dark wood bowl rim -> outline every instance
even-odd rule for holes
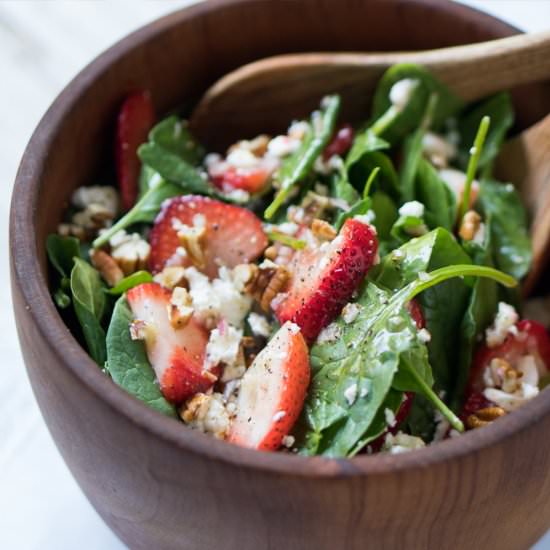
[[[38,190],[48,154],[62,121],[91,83],[113,63],[139,44],[146,42],[174,24],[203,14],[227,4],[242,4],[248,0],[212,0],[174,12],[145,26],[121,40],[98,57],[79,73],[58,96],[38,125],[25,151],[18,171],[13,193],[10,216],[10,250],[13,283],[22,294],[25,306],[45,341],[49,342],[59,361],[69,372],[117,413],[123,415],[140,429],[151,433],[187,453],[193,453],[209,459],[274,474],[281,473],[307,478],[383,474],[411,470],[454,459],[498,444],[503,440],[528,427],[550,413],[550,387],[543,391],[544,397],[538,397],[509,416],[482,430],[475,430],[455,439],[450,439],[418,451],[401,455],[387,455],[359,456],[351,460],[300,457],[287,453],[262,453],[227,444],[190,429],[186,429],[178,422],[153,411],[118,387],[102,374],[71,334],[56,310],[38,260],[34,214],[38,207]],[[416,0],[416,3],[450,11],[457,20],[482,18],[486,27],[503,34],[517,33],[518,29],[486,14],[464,5],[438,0]]]

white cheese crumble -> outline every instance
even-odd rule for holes
[[[230,416],[225,406],[222,394],[216,393],[209,395],[202,393],[198,393],[187,403],[185,408],[180,414],[185,423],[193,428],[212,435],[217,438],[222,439],[226,436],[230,426]]]
[[[295,439],[294,436],[290,435],[287,435],[283,437],[282,442],[283,446],[287,448],[291,448],[294,444],[295,443]]]
[[[427,343],[431,341],[431,335],[429,331],[425,328],[421,328],[423,329],[418,330],[417,336],[419,341],[423,343]]]
[[[486,330],[486,342],[489,347],[495,347],[503,343],[506,338],[518,321],[519,317],[514,307],[501,301],[498,305],[498,311],[494,321],[493,325]]]
[[[412,201],[404,203],[399,209],[400,216],[406,217],[410,216],[411,217],[422,218],[424,214],[425,209],[424,204],[418,201]]]
[[[451,143],[441,136],[432,132],[426,132],[422,140],[422,149],[423,153],[434,165],[443,167],[447,165],[449,161],[456,156],[456,149],[455,145]]]
[[[265,317],[254,312],[251,312],[248,316],[247,320],[253,335],[268,338],[271,332],[271,327],[268,321]]]
[[[356,401],[358,392],[358,388],[356,383],[353,384],[349,386],[348,386],[344,392],[344,396],[349,406],[354,405],[352,404]]]
[[[390,427],[394,427],[396,424],[396,418],[394,413],[391,409],[387,408],[385,408],[384,413],[385,420],[387,425]]]
[[[372,224],[376,219],[376,215],[374,211],[369,209],[365,214],[361,215],[354,215],[353,219],[365,224],[368,225]]]
[[[117,190],[113,187],[109,186],[83,186],[76,189],[72,195],[71,199],[71,203],[78,208],[83,209],[87,209],[92,205],[96,205],[100,206],[110,213],[111,217],[115,217],[118,211],[118,206],[119,202]]]
[[[331,323],[320,332],[317,338],[316,343],[320,344],[327,343],[335,341],[339,339],[341,335],[341,330],[339,326],[335,323]]]
[[[267,147],[267,154],[274,157],[278,158],[282,158],[287,156],[293,153],[299,148],[301,144],[301,140],[285,135],[279,135],[270,140]]]
[[[221,363],[232,367],[236,362],[238,358],[240,349],[240,344],[243,334],[242,330],[237,329],[223,321],[219,323],[218,327],[211,331],[208,343],[206,349],[206,367],[210,368]]]
[[[120,230],[112,236],[109,242],[111,249],[111,256],[121,268],[125,275],[129,275],[138,270],[144,268],[149,258],[151,248],[148,242],[141,237],[139,233],[127,234],[125,230]]]
[[[252,168],[257,166],[260,160],[253,153],[246,149],[237,147],[230,151],[226,158],[226,162],[236,168]]]
[[[411,98],[413,92],[419,83],[417,79],[405,78],[395,83],[390,90],[389,97],[390,101],[394,107],[401,111],[406,107]]]
[[[341,315],[345,323],[348,324],[352,323],[357,317],[361,311],[362,306],[356,303],[348,303],[342,310]]]
[[[425,442],[419,437],[409,435],[402,432],[399,432],[394,435],[390,433],[387,434],[385,438],[383,449],[391,454],[398,454],[425,447]]]

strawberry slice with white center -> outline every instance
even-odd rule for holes
[[[203,392],[212,386],[217,378],[203,368],[208,337],[208,332],[192,317],[183,328],[176,329],[171,326],[168,312],[172,293],[157,283],[144,283],[127,291],[127,300],[135,319],[145,323],[145,343],[147,355],[159,382],[162,393],[171,402],[180,403],[199,392]]]
[[[302,410],[310,378],[310,371],[308,349],[297,325],[287,322],[280,329],[256,358],[243,377],[239,391],[237,406],[237,415],[233,421],[228,437],[230,442],[249,448],[267,451],[276,450],[281,446],[283,439],[291,430]]]
[[[138,182],[141,165],[137,152],[138,146],[147,141],[148,132],[155,123],[155,112],[150,93],[146,91],[142,91],[129,95],[123,103],[119,112],[117,122],[115,148],[117,177],[121,194],[123,209],[128,210],[135,204],[138,193]]]
[[[203,249],[205,260],[203,272],[212,278],[217,276],[220,264],[231,268],[243,263],[248,263],[258,258],[266,247],[268,242],[260,221],[250,210],[205,197],[188,195],[174,198],[165,202],[150,234],[151,253],[150,258],[150,268],[153,273],[161,272],[166,265],[181,265],[186,267],[192,265],[189,257],[178,253],[181,244],[177,229],[178,224],[196,226],[197,216],[205,223],[206,233]]]
[[[318,247],[308,246],[295,254],[289,266],[291,277],[285,292],[275,297],[271,305],[280,323],[290,320],[300,326],[305,338],[309,341],[315,340],[321,330],[336,318],[345,304],[349,302],[355,290],[363,280],[375,259],[378,246],[375,229],[370,225],[358,219],[348,219],[335,239]]]

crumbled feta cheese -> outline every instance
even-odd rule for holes
[[[422,149],[423,153],[434,165],[442,167],[446,166],[450,160],[456,156],[456,149],[455,145],[439,135],[432,132],[426,132],[422,140]]]
[[[349,406],[354,405],[352,404],[356,401],[358,392],[358,388],[356,383],[353,384],[349,386],[348,386],[344,392],[344,396]]]
[[[403,204],[399,209],[399,214],[404,217],[409,216],[411,217],[422,218],[424,214],[425,209],[424,204],[418,201],[411,201]]]
[[[535,357],[531,355],[526,355],[519,360],[517,366],[517,370],[521,375],[521,381],[526,384],[533,386],[538,387],[540,380],[540,372]],[[546,369],[544,366],[544,372],[545,373]]]
[[[374,211],[369,209],[365,214],[361,215],[354,215],[353,219],[361,222],[368,225],[373,223],[376,219],[376,215]]]
[[[226,436],[230,426],[230,416],[225,406],[223,395],[219,393],[213,393],[209,395],[202,393],[198,393],[189,401],[180,412],[180,416],[185,423],[193,428],[213,435],[217,438],[222,439]]]
[[[436,410],[434,414],[435,426],[435,430],[432,442],[436,442],[445,439],[448,433],[450,428],[450,424],[448,420],[441,414],[441,412]]]
[[[411,98],[413,92],[419,83],[417,79],[404,78],[395,83],[390,90],[389,97],[390,101],[394,107],[401,111],[406,107]]]
[[[149,258],[151,248],[148,242],[141,237],[138,233],[128,234],[123,230],[114,234],[109,241],[111,248],[111,255],[123,271],[125,275],[129,275],[141,269],[145,268]]]
[[[293,121],[289,127],[287,132],[290,137],[294,139],[302,140],[309,131],[310,127],[309,123],[306,121]]]
[[[248,150],[241,148],[235,148],[228,154],[226,158],[226,162],[236,168],[251,168],[257,166],[260,160],[252,153]]]
[[[339,326],[335,323],[331,323],[320,332],[317,338],[316,343],[320,344],[325,343],[329,343],[335,341],[339,339],[341,335],[341,330]]]
[[[287,435],[283,437],[282,442],[283,446],[287,448],[291,448],[294,444],[295,443],[295,439],[294,436],[290,435]]]
[[[250,198],[250,193],[242,189],[233,189],[227,192],[224,192],[224,195],[228,198],[236,202],[243,203],[247,202]]]
[[[497,346],[504,342],[509,333],[511,328],[515,326],[519,319],[519,317],[514,307],[501,301],[498,305],[498,311],[494,321],[493,325],[486,330],[486,341],[488,346],[492,348]]]
[[[241,327],[252,303],[252,297],[242,294],[232,277],[232,272],[225,267],[221,267],[219,271],[219,277],[211,281],[194,267],[190,267],[185,270],[185,275],[190,287],[189,292],[193,301],[193,306],[198,317],[203,320],[214,318],[222,318],[235,327]]]
[[[255,336],[259,336],[267,338],[271,332],[271,327],[267,319],[263,316],[253,312],[251,312],[248,317],[248,323],[252,332]]]
[[[497,388],[487,388],[483,391],[483,395],[489,400],[506,411],[510,412],[518,408],[537,395],[538,395],[539,391],[538,387],[523,383],[514,393],[509,393]]]
[[[391,409],[387,408],[385,408],[384,413],[385,420],[387,425],[390,427],[394,427],[396,424],[396,418],[394,413]]]
[[[97,205],[102,207],[111,214],[111,217],[115,217],[118,211],[119,200],[117,191],[114,187],[108,186],[82,186],[75,190],[71,198],[71,203],[78,208],[86,210],[92,205]]]
[[[181,316],[190,317],[193,313],[192,300],[187,290],[183,287],[175,287],[173,290],[170,303],[177,308]]]
[[[362,307],[360,304],[354,303],[348,303],[342,310],[341,315],[345,323],[348,324],[352,323],[357,317],[361,311]]]
[[[160,272],[156,274],[153,278],[154,281],[160,284],[166,288],[171,289],[182,284],[185,280],[185,268],[181,266],[167,266]]]
[[[219,364],[232,365],[237,361],[240,349],[240,344],[243,334],[242,330],[237,329],[223,321],[219,323],[218,327],[211,331],[208,343],[206,349],[206,359],[207,369]]]
[[[222,156],[216,153],[210,153],[205,156],[204,161],[204,165],[208,168],[210,168],[221,162],[222,162]]]
[[[286,222],[275,226],[273,226],[273,228],[280,232],[290,236],[294,236],[300,227],[295,223],[291,222]]]
[[[427,343],[431,341],[431,335],[429,331],[425,328],[421,328],[423,329],[418,330],[417,336],[419,341],[423,343]]]
[[[281,158],[285,157],[293,153],[300,147],[301,143],[300,139],[293,138],[286,135],[279,135],[270,140],[267,147],[267,154],[272,157]]]
[[[391,454],[398,454],[425,447],[425,442],[419,437],[409,435],[402,432],[399,432],[394,435],[390,433],[387,434],[385,438],[383,449]]]

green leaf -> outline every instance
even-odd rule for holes
[[[392,199],[385,193],[381,191],[376,191],[372,196],[372,209],[375,214],[374,224],[377,230],[379,240],[382,242],[389,239],[390,237],[391,228],[399,216],[397,207]]]
[[[79,240],[73,237],[64,237],[57,234],[51,234],[47,236],[46,247],[49,260],[58,273],[63,278],[69,278],[72,269],[74,258],[80,256]]]
[[[529,271],[532,260],[532,248],[528,230],[527,214],[517,192],[512,184],[505,184],[492,180],[481,180],[480,185],[480,192],[476,204],[485,216],[491,218],[491,233],[496,267],[518,279],[523,278]]]
[[[479,103],[469,110],[459,120],[458,129],[460,136],[460,144],[458,158],[459,166],[465,171],[470,155],[470,148],[474,140],[481,121],[484,116],[489,116],[491,120],[491,126],[487,136],[484,147],[478,162],[478,168],[481,169],[489,165],[497,156],[508,131],[513,124],[514,120],[513,108],[510,96],[507,92],[501,92]]]
[[[103,285],[99,274],[91,265],[79,258],[75,258],[70,280],[74,309],[82,329],[83,334],[89,353],[99,366],[103,366],[106,359],[105,340],[105,333],[101,325],[101,321],[104,314],[106,305]]]
[[[150,188],[162,183],[166,183],[164,179],[152,168],[146,164],[142,164],[138,183],[139,191],[138,200],[142,198],[144,194],[148,192]]]
[[[419,65],[403,63],[392,66],[385,72],[377,87],[373,102],[373,120],[381,119],[392,107],[389,96],[392,86],[397,82],[404,79],[413,79],[419,82],[412,94],[410,101],[402,111],[393,113],[390,122],[386,124],[379,135],[393,145],[418,127],[432,93],[437,94],[438,99],[433,118],[433,125],[436,129],[444,120],[458,112],[462,106],[462,102],[448,88],[438,81],[425,69]]]
[[[119,295],[136,286],[145,283],[153,281],[153,276],[147,271],[138,271],[122,279],[118,284],[111,288],[105,291],[111,295]]]
[[[342,211],[338,216],[334,225],[337,232],[339,231],[346,220],[352,218],[357,215],[364,215],[371,209],[372,201],[369,197],[358,201],[347,211]]]
[[[170,183],[160,183],[154,187],[150,188],[129,211],[112,226],[95,239],[91,245],[95,248],[99,248],[105,245],[113,235],[119,231],[139,222],[151,223],[159,213],[162,203],[166,200],[175,196],[179,196],[183,194],[183,189],[178,185]]]
[[[107,360],[108,370],[114,382],[136,398],[142,401],[152,408],[168,416],[176,418],[177,416],[174,405],[168,402],[162,395],[153,370],[147,359],[144,343],[140,341],[131,340],[129,327],[133,317],[124,295],[116,303],[106,337]]]
[[[53,294],[53,298],[56,304],[60,309],[64,309],[68,308],[71,304],[71,299],[69,295],[65,291],[58,287]]]
[[[152,168],[162,176],[162,178],[169,182],[180,185],[187,193],[212,194],[212,188],[206,179],[201,175],[197,169],[176,154],[164,148],[153,142],[149,142],[140,146],[138,150],[138,155],[142,162]]]
[[[310,173],[316,160],[322,153],[333,134],[336,121],[340,107],[340,96],[335,95],[324,97],[319,121],[312,117],[310,130],[306,135],[299,149],[283,161],[281,166],[275,175],[275,186],[279,189],[273,201],[264,212],[265,219],[271,219],[288,197],[292,189]]]
[[[464,281],[455,278],[425,292],[419,299],[431,339],[428,346],[430,360],[438,387],[448,392],[452,390],[456,376],[460,335],[459,330],[469,298],[470,288]],[[421,237],[412,240],[387,255],[372,275],[377,283],[393,290],[401,288],[418,277],[418,273],[431,271],[439,268],[456,264],[470,264],[471,260],[449,231],[439,228]]]
[[[357,162],[350,167],[349,172],[349,180],[353,186],[360,189],[368,177],[374,169],[379,168],[379,173],[376,182],[375,189],[386,193],[395,199],[399,198],[399,179],[391,158],[385,154],[379,151],[375,151],[366,154]]]
[[[205,150],[194,138],[190,133],[187,121],[174,115],[164,119],[154,126],[149,134],[149,140],[167,151],[176,155],[186,162],[192,165],[196,165],[200,163],[205,155]]]
[[[355,137],[352,147],[348,153],[345,162],[345,167],[348,171],[352,166],[358,162],[367,154],[388,149],[390,148],[390,144],[377,136],[368,128],[367,129]]]
[[[267,236],[270,241],[274,242],[278,242],[295,250],[303,249],[306,245],[306,241],[295,238],[280,231],[276,231],[276,225],[273,230],[267,232]]]

